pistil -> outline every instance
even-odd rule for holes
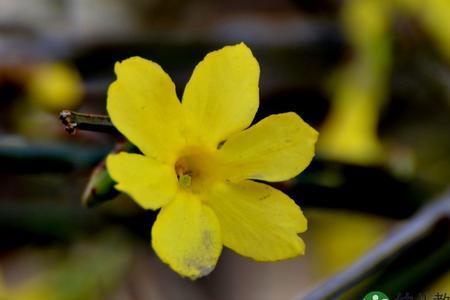
[[[187,174],[182,174],[184,175],[179,176],[179,183],[182,188],[188,188],[190,187],[192,182],[190,181],[192,180],[191,176]]]

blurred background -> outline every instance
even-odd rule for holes
[[[396,241],[405,236],[397,230],[403,224],[412,240],[405,246],[378,257],[379,262],[369,273],[359,274],[338,292],[340,299],[360,299],[369,291],[382,290],[393,299],[407,294],[418,299],[430,299],[440,293],[450,297],[450,236],[449,231],[450,136],[450,0],[242,0],[134,0],[0,0],[0,299],[23,300],[109,299],[113,300],[168,299],[268,300],[336,298],[337,294],[312,298],[311,294],[368,253],[373,253],[387,238]],[[112,149],[131,147],[112,134],[78,130],[73,136],[66,132],[58,117],[60,110],[67,109],[88,113],[106,114],[106,89],[114,79],[113,66],[116,61],[138,55],[159,63],[172,77],[180,95],[195,65],[210,51],[242,41],[249,45],[261,66],[261,103],[257,120],[274,113],[294,111],[320,132],[315,160],[298,178],[276,185],[293,197],[303,209],[309,221],[309,229],[303,236],[308,249],[305,256],[277,263],[256,263],[225,249],[216,269],[210,276],[194,282],[182,278],[161,263],[150,247],[150,229],[156,213],[142,210],[129,198],[116,192],[101,162]],[[429,210],[424,221],[422,212],[436,203],[441,202],[439,209]]]

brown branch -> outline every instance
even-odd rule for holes
[[[373,274],[393,258],[404,252],[410,246],[431,232],[435,225],[442,219],[448,219],[450,216],[450,190],[445,195],[422,208],[419,212],[394,230],[387,238],[371,251],[357,261],[348,268],[317,287],[306,295],[300,295],[294,299],[312,300],[336,299],[345,291],[359,283],[366,278]]]
[[[118,135],[120,134],[117,129],[113,125],[109,116],[103,115],[89,114],[76,112],[67,110],[63,110],[60,114],[59,118],[65,126],[65,130],[71,134],[75,134],[77,129],[80,130],[85,130],[99,132],[114,134]]]

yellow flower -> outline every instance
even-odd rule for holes
[[[181,103],[177,97],[174,85],[169,76],[155,63],[139,57],[133,57],[115,65],[117,80],[111,84],[108,92],[107,109],[114,124],[144,155],[121,153],[107,157],[107,166],[112,178],[117,182],[116,189],[127,193],[145,209],[161,209],[152,228],[152,245],[158,256],[174,270],[182,275],[194,279],[210,273],[217,263],[223,245],[242,255],[261,261],[274,261],[293,257],[304,253],[304,244],[298,234],[306,230],[307,222],[300,209],[291,198],[268,185],[250,180],[283,181],[295,176],[308,166],[314,154],[314,147],[318,134],[295,113],[273,115],[246,129],[251,124],[259,104],[259,66],[248,47],[242,43],[209,53],[196,67],[185,89]]]
[[[64,109],[72,109],[80,105],[83,99],[84,90],[81,76],[75,68],[68,64],[60,62],[54,63],[44,63],[36,66],[32,69],[32,73],[29,81],[27,84],[28,96],[32,102],[42,109],[51,112],[58,112]]]

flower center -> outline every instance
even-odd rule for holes
[[[184,156],[185,157],[182,157],[177,161],[175,165],[175,169],[178,179],[179,183],[182,188],[187,188],[191,187],[192,182],[192,178],[194,174],[193,170],[192,169],[192,161],[193,160],[188,157]]]
[[[191,151],[185,152],[178,159],[175,164],[175,171],[177,175],[180,188],[188,190],[195,193],[201,192],[202,188],[213,180],[215,168],[213,156],[211,153],[191,149]]]

